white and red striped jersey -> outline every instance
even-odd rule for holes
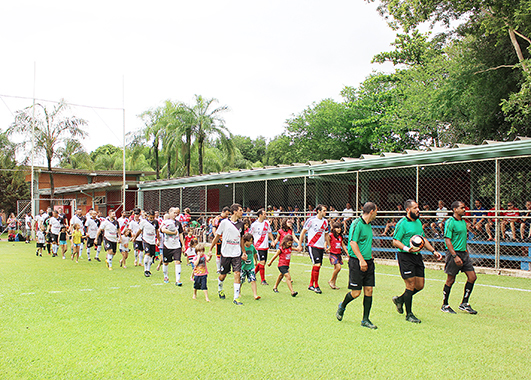
[[[268,234],[271,233],[271,228],[270,224],[268,220],[264,220],[263,223],[257,220],[251,224],[249,232],[253,235],[254,241],[254,245],[257,250],[261,250],[268,249],[269,245]]]
[[[325,244],[325,235],[328,231],[328,223],[326,219],[318,219],[317,216],[312,216],[306,220],[303,229],[308,230],[308,246],[318,248],[324,248]]]

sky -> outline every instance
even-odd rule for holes
[[[344,86],[357,86],[375,70],[386,70],[385,66],[369,63],[375,54],[390,50],[395,34],[376,11],[376,4],[358,0],[283,0],[253,1],[249,0],[139,1],[18,1],[3,1],[0,6],[0,28],[2,56],[0,63],[0,129],[4,130],[13,122],[15,111],[31,105],[32,99],[19,99],[12,96],[32,98],[35,89],[35,98],[56,101],[63,99],[70,103],[91,107],[71,106],[70,113],[88,120],[88,136],[83,142],[88,152],[103,144],[122,145],[123,109],[125,108],[125,132],[137,131],[143,125],[138,115],[169,100],[193,103],[195,93],[220,100],[218,105],[227,105],[231,110],[224,115],[226,125],[233,134],[241,134],[254,138],[261,135],[270,138],[283,132],[286,120],[312,104],[326,98],[341,99],[340,92]],[[89,107],[116,108],[109,110]]]

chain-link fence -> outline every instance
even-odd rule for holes
[[[368,201],[374,201],[380,209],[377,218],[373,223],[374,239],[373,248],[374,256],[381,259],[396,260],[396,250],[392,245],[394,228],[398,220],[405,215],[403,203],[408,199],[416,200],[421,210],[421,218],[426,236],[437,250],[445,252],[444,229],[446,220],[452,215],[451,204],[458,200],[465,203],[467,210],[465,217],[468,227],[468,250],[476,266],[500,269],[517,269],[528,270],[531,259],[531,156],[491,159],[361,170],[338,174],[308,175],[278,179],[233,182],[194,186],[179,186],[155,190],[142,189],[143,209],[166,211],[172,206],[189,207],[193,218],[200,220],[205,231],[209,231],[209,221],[225,207],[238,202],[244,207],[244,215],[254,221],[257,209],[266,208],[274,233],[280,228],[283,217],[293,219],[295,232],[300,232],[305,219],[314,213],[316,204],[326,205],[328,209],[327,217],[332,221],[340,222],[346,235],[352,218],[359,216],[363,204]],[[425,259],[432,262],[436,260],[426,251]]]

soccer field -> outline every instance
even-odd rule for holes
[[[192,283],[187,280],[191,269],[183,265],[183,287],[163,283],[162,273],[152,268],[153,276],[145,279],[142,267],[133,267],[131,258],[127,269],[120,268],[116,257],[114,271],[109,271],[103,262],[87,262],[85,251],[79,264],[49,256],[36,257],[33,244],[3,242],[0,246],[1,305],[0,378],[122,379],[215,378],[264,379],[363,378],[464,378],[506,379],[528,378],[531,359],[529,340],[531,333],[531,280],[479,274],[470,302],[479,314],[445,314],[440,311],[444,275],[442,271],[426,270],[426,288],[414,297],[414,312],[423,322],[418,325],[407,323],[396,311],[390,297],[402,293],[404,286],[397,267],[378,265],[371,320],[378,326],[378,331],[360,327],[362,308],[361,298],[349,304],[342,322],[336,321],[335,312],[346,291],[347,271],[345,266],[339,277],[340,290],[332,290],[326,285],[332,271],[328,261],[321,272],[321,295],[306,290],[311,267],[308,257],[293,257],[291,271],[298,297],[291,298],[285,282],[280,285],[278,294],[272,292],[272,285],[258,287],[261,300],[254,301],[249,284],[242,287],[242,307],[231,304],[232,285],[229,276],[225,286],[227,300],[218,299],[214,259],[209,264],[209,294],[212,302],[206,304],[202,292],[192,301]],[[461,298],[465,277],[461,274],[452,290],[450,304],[456,310]],[[270,285],[278,273],[277,267],[266,268]]]

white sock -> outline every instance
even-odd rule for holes
[[[144,251],[140,250],[142,251],[139,251],[139,262],[145,262],[144,259],[145,258]]]
[[[90,258],[90,254],[91,250],[88,246],[86,251],[87,253],[87,257]]]
[[[101,246],[102,245],[98,246],[96,253],[96,256],[94,257],[99,258],[99,255],[101,250]]]
[[[234,299],[236,299],[240,297],[240,284],[238,283],[234,283]]]
[[[144,258],[143,262],[144,266],[144,270],[147,271],[148,271],[149,261],[149,256],[145,255]]]
[[[221,268],[221,259],[217,258],[216,259],[216,263],[217,271],[220,272]]]
[[[218,291],[222,291],[223,289],[223,281],[222,281],[218,279]]]
[[[168,265],[163,265],[163,272],[165,280],[167,277],[168,279],[169,270]]]
[[[181,264],[177,264],[175,265],[176,277],[176,282],[180,282],[181,274]]]
[[[134,250],[134,253],[135,261],[138,261],[139,255],[137,250]]]
[[[109,267],[112,267],[112,263],[113,255],[111,254],[107,254],[107,261],[109,265]]]
[[[81,258],[83,250],[83,244],[81,244],[79,250],[79,257]]]
[[[57,253],[57,247],[56,245],[52,245],[52,253],[55,254]]]

